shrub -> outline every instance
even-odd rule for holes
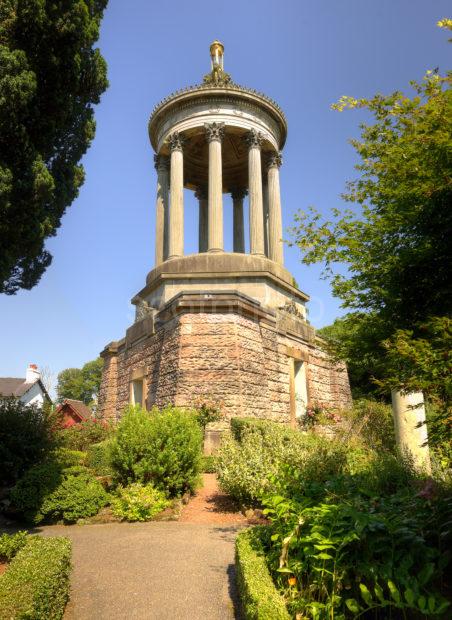
[[[99,509],[107,503],[108,496],[101,485],[85,467],[75,466],[65,469],[58,462],[50,461],[35,466],[28,471],[19,481],[11,493],[11,499],[13,504],[26,519],[37,524],[44,520],[52,521],[62,519],[69,523],[81,518],[91,516],[97,513]]]
[[[274,585],[267,566],[263,550],[261,539],[263,528],[257,527],[239,533],[236,539],[236,564],[237,582],[245,620],[289,620],[290,618],[283,599]]]
[[[241,442],[243,434],[245,430],[253,430],[260,433],[265,437],[270,435],[274,432],[290,435],[292,430],[281,424],[267,420],[263,420],[258,418],[246,417],[233,417],[230,422],[232,436],[236,441]]]
[[[0,620],[7,620],[25,618],[36,620],[60,620],[63,616],[65,606],[68,599],[71,549],[71,542],[65,538],[46,538],[34,536],[28,538],[26,543],[15,556],[7,570],[0,578]]]
[[[140,483],[134,483],[127,487],[118,486],[117,491],[117,497],[113,496],[111,500],[112,511],[115,516],[123,520],[130,521],[149,521],[168,506],[169,502],[166,498],[164,493],[156,489],[150,484],[144,485]]]
[[[262,494],[270,492],[274,487],[274,480],[283,464],[291,464],[303,470],[314,480],[327,478],[331,472],[334,472],[346,462],[346,447],[325,438],[312,434],[304,434],[273,423],[261,425],[251,425],[240,430],[241,444],[230,437],[225,437],[217,456],[218,460],[217,468],[220,484],[223,490],[242,503],[254,504],[258,503]]]
[[[36,406],[27,406],[14,398],[0,398],[0,483],[14,482],[24,471],[44,458],[53,445],[52,423],[48,415]]]
[[[149,412],[138,407],[127,409],[120,423],[112,447],[112,465],[117,478],[123,484],[134,482],[151,483],[157,488],[167,492],[171,496],[180,495],[187,491],[193,491],[198,481],[201,463],[202,432],[193,414],[174,407],[167,407],[161,411],[154,409]]]
[[[383,450],[395,452],[396,446],[392,410],[390,405],[371,399],[362,399],[354,401],[352,408],[340,413],[345,424],[345,438],[349,438],[354,436],[358,436],[369,446],[378,451]]]
[[[76,466],[83,466],[85,462],[87,457],[87,453],[83,451],[69,449],[67,448],[59,447],[51,452],[47,460],[49,461],[53,461],[59,464],[62,468],[66,468]]]
[[[60,429],[55,432],[56,440],[64,447],[73,450],[86,451],[90,445],[104,441],[114,433],[114,426],[107,421],[94,419],[89,419],[85,421],[65,429]]]
[[[205,473],[216,473],[217,471],[217,459],[215,455],[204,455],[202,459],[202,471]]]
[[[6,533],[0,536],[0,560],[5,560],[10,561],[25,544],[26,544],[28,536],[26,531],[20,531],[15,534],[11,535],[7,534]]]
[[[86,464],[96,475],[103,476],[107,476],[112,474],[111,457],[111,453],[112,443],[111,439],[108,439],[99,443],[93,444],[88,448],[87,453]]]
[[[46,520],[54,521],[62,519],[67,523],[71,523],[75,522],[79,519],[86,518],[97,514],[100,509],[108,503],[109,497],[100,482],[98,481],[87,471],[65,476],[54,492],[45,498],[40,508],[40,512]]]

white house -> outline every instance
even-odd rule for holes
[[[30,364],[27,369],[25,378],[13,378],[9,377],[3,378],[0,377],[0,396],[7,397],[12,396],[17,398],[26,405],[36,405],[41,408],[45,401],[51,401],[46,389],[42,382],[40,373],[36,364]]]

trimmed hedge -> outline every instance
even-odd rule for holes
[[[263,525],[245,530],[238,534],[236,541],[236,568],[238,588],[245,620],[291,620],[283,599],[276,589],[270,574],[265,560],[262,543],[262,536],[266,529]]]
[[[70,561],[71,555],[71,543],[68,539],[60,537],[46,538],[35,536],[31,536],[26,544],[17,554],[11,562],[7,570],[0,578],[0,620],[15,620],[27,618],[31,620],[58,620],[62,619],[69,592],[69,578],[71,567]]]

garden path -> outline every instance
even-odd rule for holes
[[[71,597],[63,620],[240,620],[236,591],[234,559],[234,545],[236,533],[249,522],[218,488],[215,474],[204,474],[204,486],[184,508],[179,521],[165,521],[133,524],[115,523],[95,525],[47,526],[36,529],[44,535],[66,535],[73,541],[73,571],[71,579]]]

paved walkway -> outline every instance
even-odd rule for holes
[[[65,620],[231,620],[240,618],[236,593],[234,561],[234,542],[237,531],[248,522],[218,489],[215,475],[205,474],[205,485],[183,510],[179,522],[155,522],[135,524],[117,523],[99,525],[49,526],[37,528],[43,535],[65,535],[73,541],[73,571],[71,581],[71,599],[66,609]]]

